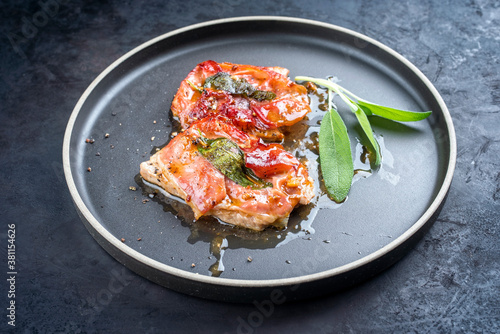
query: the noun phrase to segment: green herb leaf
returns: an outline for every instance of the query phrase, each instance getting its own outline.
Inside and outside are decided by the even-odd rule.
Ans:
[[[254,189],[259,189],[272,186],[272,184],[261,179],[255,175],[253,171],[245,166],[245,157],[243,153],[236,143],[226,138],[207,139],[202,137],[201,140],[202,145],[198,146],[198,151],[216,168],[227,177],[238,184],[244,187],[250,186]]]
[[[207,78],[204,84],[204,88],[209,88],[226,91],[232,94],[239,94],[247,96],[255,99],[259,101],[267,100],[271,100],[275,98],[276,94],[270,91],[266,91],[258,90],[249,83],[246,79],[242,78],[237,78],[231,77],[228,73],[224,72],[219,72],[214,75]]]
[[[416,112],[397,109],[383,106],[379,105],[360,99],[358,99],[357,103],[360,108],[369,116],[373,114],[377,115],[384,118],[396,121],[408,122],[415,121],[419,121],[424,119],[428,117],[432,113],[431,111],[421,112]]]
[[[251,92],[248,96],[259,101],[264,101],[264,100],[268,101],[273,100],[276,96],[275,92],[259,90],[254,90],[256,91]]]
[[[359,108],[354,112],[358,120],[358,121],[367,137],[374,151],[375,155],[375,161],[373,162],[375,166],[377,166],[381,163],[381,159],[380,148],[378,143],[374,136],[371,126],[367,117],[364,111],[360,108]]]
[[[347,129],[342,119],[336,110],[332,108],[324,115],[320,126],[319,141],[320,164],[325,186],[330,197],[337,202],[341,202],[345,200],[350,189],[354,172],[350,141],[348,136]]]

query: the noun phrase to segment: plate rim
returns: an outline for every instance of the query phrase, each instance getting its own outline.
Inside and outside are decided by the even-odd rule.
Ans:
[[[195,282],[219,286],[256,288],[263,287],[267,288],[302,284],[333,277],[362,267],[373,262],[401,246],[425,226],[425,225],[440,208],[443,203],[450,188],[456,166],[457,148],[456,137],[451,115],[444,101],[438,91],[426,76],[414,65],[407,59],[393,49],[374,39],[350,29],[328,23],[315,20],[294,17],[280,16],[241,16],[212,20],[198,23],[179,28],[151,39],[132,49],[117,59],[96,77],[80,97],[74,108],[68,121],[63,140],[63,169],[67,185],[77,210],[87,222],[83,221],[87,228],[92,227],[98,235],[89,230],[90,234],[103,246],[97,237],[101,236],[102,240],[137,261],[147,266],[169,275]],[[90,211],[81,197],[75,183],[71,169],[70,146],[74,125],[82,107],[89,96],[104,78],[118,66],[129,58],[150,46],[163,40],[182,33],[209,26],[248,21],[275,21],[311,25],[347,34],[376,46],[394,57],[416,75],[430,92],[442,111],[449,141],[449,153],[447,170],[439,190],[434,199],[427,209],[415,223],[401,235],[383,247],[357,260],[335,268],[316,273],[287,278],[271,279],[241,279],[206,276],[173,267],[144,255],[122,242],[101,224]],[[121,262],[117,257],[110,253],[112,257]]]

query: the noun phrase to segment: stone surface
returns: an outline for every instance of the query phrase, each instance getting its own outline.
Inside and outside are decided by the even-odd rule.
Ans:
[[[441,1],[389,2],[367,1],[285,1],[251,2],[238,0],[214,1],[150,1],[144,2],[43,0],[2,2],[0,14],[0,162],[1,260],[2,275],[7,278],[7,224],[16,224],[16,329],[22,333],[162,333],[166,332],[217,333],[385,333],[389,332],[422,333],[500,333],[500,134],[500,63],[500,7],[497,1]],[[274,15],[300,17],[336,24],[370,36],[394,49],[410,60],[431,80],[446,102],[454,120],[458,144],[457,169],[447,201],[437,221],[419,244],[397,264],[368,282],[341,293],[312,300],[273,306],[225,304],[186,296],[161,287],[129,271],[107,254],[93,239],[80,221],[69,195],[62,171],[62,140],[68,118],[79,97],[94,78],[112,62],[142,42],[177,28],[208,20],[244,15]],[[8,286],[3,278],[0,291],[1,331],[7,330]]]

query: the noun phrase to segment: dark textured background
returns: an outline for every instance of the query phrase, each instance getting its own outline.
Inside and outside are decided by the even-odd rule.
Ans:
[[[7,300],[6,267],[7,223],[16,223],[17,268],[16,329],[22,333],[161,333],[167,332],[222,333],[245,332],[266,333],[382,333],[393,332],[444,333],[500,333],[500,131],[500,50],[500,4],[496,1],[425,1],[403,2],[361,1],[288,1],[254,2],[238,0],[120,2],[116,1],[67,1],[43,0],[0,2],[0,212],[2,227],[0,231],[1,268],[0,331],[8,330],[6,314]],[[341,293],[311,300],[277,306],[262,318],[256,317],[257,306],[226,304],[189,297],[160,287],[130,272],[107,254],[93,239],[80,221],[67,190],[62,171],[62,140],[67,120],[80,95],[96,76],[121,55],[147,40],[177,28],[207,20],[244,15],[280,15],[313,19],[343,26],[377,39],[405,56],[429,77],[448,105],[456,127],[458,146],[457,168],[448,199],[437,221],[419,244],[397,264],[368,282]],[[242,327],[241,323],[250,321],[253,327]]]

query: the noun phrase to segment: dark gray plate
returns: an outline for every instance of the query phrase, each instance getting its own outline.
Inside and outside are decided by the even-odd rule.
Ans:
[[[450,114],[438,93],[426,77],[404,58],[379,42],[349,30],[315,21],[277,17],[248,17],[213,21],[180,29],[154,39],[129,52],[111,65],[87,89],[75,107],[68,124],[63,147],[64,170],[71,194],[84,223],[95,239],[115,258],[129,268],[152,281],[181,292],[213,299],[244,302],[265,298],[278,301],[316,296],[344,288],[373,276],[397,261],[430,226],[437,215],[451,183],[456,157],[456,141]],[[293,213],[288,229],[284,231],[271,230],[258,234],[233,229],[208,219],[193,225],[185,205],[162,196],[148,197],[150,191],[138,178],[139,164],[169,140],[174,127],[169,110],[172,99],[181,81],[195,65],[207,59],[265,66],[282,66],[291,70],[290,76],[303,75],[321,77],[335,75],[344,87],[373,102],[404,109],[434,111],[430,119],[412,124],[403,124],[372,118],[373,128],[382,145],[383,163],[379,171],[357,177],[346,202],[338,206],[321,195],[317,180],[317,196],[313,204],[299,208]],[[363,140],[351,114],[341,110],[352,138],[356,156]],[[312,141],[319,114],[304,122],[310,125],[307,140]],[[309,156],[313,176],[317,179],[315,153],[307,154],[299,149],[296,154]],[[225,265],[219,277],[212,276],[217,265]],[[85,143],[87,138],[96,140],[93,144]],[[300,125],[291,132],[305,130]]]

